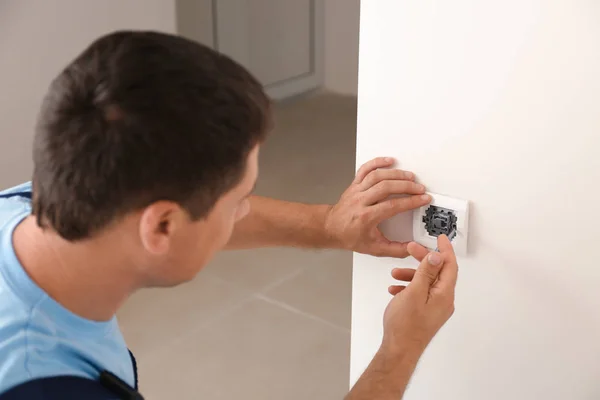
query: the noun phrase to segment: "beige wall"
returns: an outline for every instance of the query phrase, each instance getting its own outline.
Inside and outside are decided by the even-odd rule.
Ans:
[[[358,50],[359,22],[360,0],[325,0],[325,87],[329,90],[344,94],[356,95],[358,78]]]
[[[116,1],[70,0],[4,0],[0,4],[0,188],[29,179],[32,170],[31,153],[31,144],[37,111],[43,96],[50,82],[68,62],[96,37],[116,29],[150,29],[171,32],[175,32],[175,8],[173,0],[138,0]]]

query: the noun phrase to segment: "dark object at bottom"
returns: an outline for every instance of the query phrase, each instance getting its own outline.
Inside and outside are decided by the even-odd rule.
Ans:
[[[26,382],[11,389],[4,393],[0,394],[0,400],[84,400],[143,400],[143,398],[137,390],[137,368],[135,358],[130,351],[130,355],[134,368],[134,374],[136,382],[136,388],[133,388],[112,373],[105,371],[102,372],[99,380],[94,380],[86,378],[74,376],[60,376],[37,379]]]

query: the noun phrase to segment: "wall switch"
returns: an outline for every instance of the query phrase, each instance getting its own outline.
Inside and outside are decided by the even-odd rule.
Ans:
[[[456,255],[467,255],[468,218],[469,206],[468,201],[432,193],[427,193],[432,196],[432,202],[428,205],[415,210],[413,214],[413,235],[414,241],[432,250],[437,247],[437,237],[442,234],[446,234],[455,233],[452,242]]]

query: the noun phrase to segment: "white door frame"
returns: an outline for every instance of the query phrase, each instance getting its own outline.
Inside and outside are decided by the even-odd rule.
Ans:
[[[212,0],[213,24],[213,46],[216,50],[221,51],[243,65],[247,66],[250,59],[248,41],[248,11],[249,3],[253,0]],[[324,0],[310,0],[311,12],[310,71],[300,75],[266,85],[265,89],[268,95],[274,100],[281,100],[301,94],[321,87],[324,83]],[[219,33],[219,26],[223,26],[225,19],[228,26],[236,25],[236,32]]]

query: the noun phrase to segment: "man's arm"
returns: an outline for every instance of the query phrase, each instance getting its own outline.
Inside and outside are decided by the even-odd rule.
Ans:
[[[389,287],[389,292],[394,295],[384,313],[384,333],[381,347],[368,367],[347,396],[345,400],[397,400],[402,398],[419,359],[434,336],[454,312],[454,293],[457,280],[458,267],[451,243],[446,236],[439,236],[438,241],[439,252],[428,253],[427,249],[412,242],[408,248],[411,255],[421,262],[417,270],[396,268],[392,272],[393,278],[406,282],[412,282],[408,286],[400,285]]]
[[[391,354],[382,350],[378,351],[370,364],[352,390],[347,396],[345,400],[365,400],[369,399],[390,400],[397,400],[401,399],[420,358],[420,354],[414,354],[414,351],[409,350],[404,354]]]
[[[313,248],[339,248],[343,246],[326,228],[326,220],[333,206],[327,205],[312,205],[283,201],[254,195],[250,199],[250,214],[236,224],[233,235],[226,247],[230,249],[287,246]]]
[[[237,223],[227,248],[232,249],[277,246],[289,246],[311,248],[340,248],[378,256],[407,257],[407,243],[391,242],[383,236],[378,227],[381,222],[393,216],[428,204],[432,199],[425,194],[425,188],[414,181],[414,173],[390,168],[394,163],[394,159],[384,158],[377,158],[363,165],[359,170],[354,180],[335,205],[309,205],[282,201],[256,196],[251,197],[251,210],[248,216]]]

